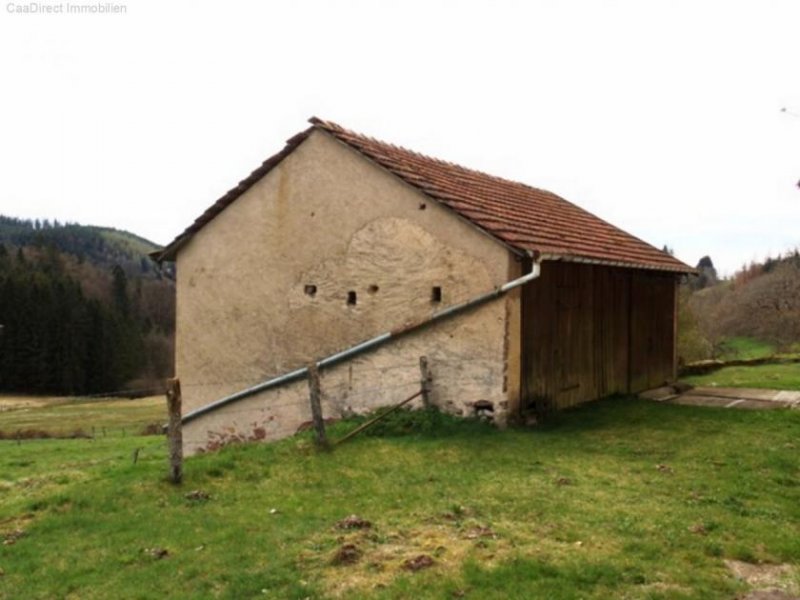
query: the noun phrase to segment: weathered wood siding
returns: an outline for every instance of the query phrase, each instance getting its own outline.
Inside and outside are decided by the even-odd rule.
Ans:
[[[634,272],[631,282],[631,301],[633,308],[631,315],[630,392],[637,392],[655,387],[675,378],[675,329],[674,325],[675,313],[675,293],[676,281],[674,276],[660,273],[648,272]]]
[[[674,276],[654,272],[570,263],[544,262],[540,279],[525,287],[523,292],[522,327],[523,348],[522,357],[523,406],[543,410],[567,407],[615,393],[633,392],[656,386],[674,377]]]

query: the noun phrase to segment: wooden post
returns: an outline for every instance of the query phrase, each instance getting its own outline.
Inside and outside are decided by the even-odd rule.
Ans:
[[[432,377],[429,369],[427,357],[425,356],[420,356],[419,362],[420,366],[422,400],[423,404],[426,409],[431,407],[431,401],[430,397]]]
[[[313,362],[308,365],[308,379],[310,398],[310,404],[313,422],[316,434],[316,443],[319,448],[326,448],[329,446],[326,434],[320,399],[321,393],[320,379],[317,364]]]
[[[182,399],[179,379],[175,378],[167,380],[167,406],[169,419],[167,433],[169,451],[170,471],[170,480],[175,484],[180,484],[182,480],[182,461],[183,457],[182,448],[182,436],[181,407]]]

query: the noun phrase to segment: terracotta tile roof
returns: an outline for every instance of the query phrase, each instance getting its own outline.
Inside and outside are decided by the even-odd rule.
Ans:
[[[266,161],[246,179],[220,199],[156,257],[161,260],[174,258],[176,250],[197,231],[276,165],[296,147],[315,129],[324,131],[430,197],[435,199],[513,249],[538,253],[544,258],[611,264],[633,267],[689,273],[695,270],[668,254],[625,232],[553,193],[432,158],[349,131],[334,123],[312,118],[312,127],[291,139],[283,150]]]

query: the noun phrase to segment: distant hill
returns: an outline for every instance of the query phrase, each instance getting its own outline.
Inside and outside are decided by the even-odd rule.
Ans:
[[[0,242],[15,247],[38,247],[51,246],[63,253],[74,256],[79,262],[88,261],[98,266],[111,268],[115,265],[121,266],[129,276],[139,275],[157,278],[163,276],[172,277],[173,273],[172,265],[168,264],[161,271],[157,270],[148,255],[160,247],[156,244],[131,232],[105,227],[80,225],[73,223],[62,224],[57,221],[21,219],[0,215]]]
[[[174,319],[174,267],[169,263],[160,268],[147,256],[159,246],[139,236],[117,229],[0,216],[0,391],[35,393],[70,394],[104,393],[133,388],[141,389],[154,387],[173,373]]]
[[[681,319],[679,327],[679,352],[686,361],[717,357],[732,338],[747,338],[769,344],[783,352],[800,350],[800,249],[794,249],[781,255],[745,265],[730,278],[719,280],[709,257],[704,257],[698,265],[699,276],[688,280],[681,294]]]

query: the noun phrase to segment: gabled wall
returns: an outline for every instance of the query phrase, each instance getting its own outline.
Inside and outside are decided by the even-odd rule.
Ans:
[[[502,284],[522,272],[513,255],[502,245],[328,135],[317,131],[261,180],[202,229],[178,252],[176,371],[182,382],[185,412],[349,346],[377,334]],[[324,411],[329,417],[397,402],[418,388],[418,356],[428,356],[434,379],[434,403],[448,410],[469,415],[472,401],[491,400],[500,412],[519,397],[519,340],[513,325],[520,319],[518,293],[406,337],[379,350],[323,372]],[[244,400],[186,425],[187,452],[239,438],[273,439],[293,433],[309,416],[305,381]],[[432,302],[432,287],[442,288],[442,303]],[[347,304],[348,292],[356,292],[356,305]]]

